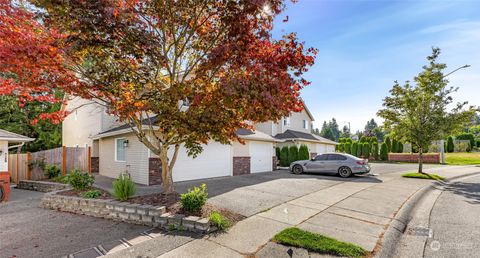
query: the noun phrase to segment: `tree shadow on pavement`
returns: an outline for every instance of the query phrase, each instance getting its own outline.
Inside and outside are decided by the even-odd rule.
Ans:
[[[445,187],[445,190],[465,197],[467,202],[471,204],[480,204],[480,184],[476,183],[458,182],[454,182],[456,183],[452,183]]]

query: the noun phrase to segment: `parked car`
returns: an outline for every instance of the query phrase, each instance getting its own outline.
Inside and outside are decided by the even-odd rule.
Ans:
[[[367,160],[359,158],[349,154],[333,153],[324,153],[326,154],[321,154],[310,160],[304,160],[292,162],[289,168],[292,173],[296,174],[300,174],[304,172],[315,173],[335,173],[339,175],[344,178],[349,177],[353,174],[362,174],[369,173],[371,168],[370,167]]]

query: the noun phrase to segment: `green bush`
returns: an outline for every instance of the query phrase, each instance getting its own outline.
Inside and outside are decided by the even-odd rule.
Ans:
[[[361,143],[363,143],[367,141],[367,138],[364,136],[362,136],[359,141]]]
[[[278,147],[276,147],[275,150],[276,156],[278,161],[279,159],[280,161],[280,155],[281,157],[280,152],[281,154],[281,149]]]
[[[446,151],[450,153],[454,152],[454,141],[452,136],[449,136],[447,139],[447,146]]]
[[[391,152],[392,148],[392,144],[391,139],[388,135],[385,139],[385,143],[387,148],[387,153],[390,152]]]
[[[402,142],[399,141],[397,147],[397,152],[399,153],[403,153],[403,147],[404,147]]]
[[[282,147],[280,155],[280,162],[281,166],[286,167],[288,167],[290,165],[289,160],[289,151],[287,146],[283,146],[285,147]]]
[[[351,154],[351,152],[352,144],[347,142],[344,147],[345,153],[350,154]]]
[[[370,155],[370,144],[367,142],[365,142],[364,144],[363,142],[362,153],[365,159],[368,159]]]
[[[363,154],[363,143],[361,142],[359,142],[357,146],[357,150],[356,155],[357,157],[361,157]]]
[[[475,146],[475,138],[473,134],[471,133],[464,133],[457,135],[455,138],[458,140],[469,140],[470,142],[470,147]]]
[[[472,150],[472,148],[469,142],[468,145],[466,149],[466,152],[471,152]]]
[[[476,147],[479,148],[480,148],[480,140],[477,140],[476,143]]]
[[[120,174],[118,178],[112,182],[113,190],[114,190],[113,194],[116,199],[121,201],[125,201],[136,193],[136,186],[134,182],[131,179],[129,175],[121,174]]]
[[[381,144],[380,151],[380,159],[384,161],[387,161],[388,159],[388,148],[386,143],[385,142]]]
[[[200,212],[202,208],[207,201],[208,197],[207,189],[205,184],[202,184],[200,188],[198,187],[194,187],[193,190],[189,190],[185,193],[181,194],[180,198],[183,209],[190,212]]]
[[[309,151],[307,146],[302,144],[299,149],[298,158],[300,160],[309,160],[310,158],[310,156]]]
[[[355,156],[357,155],[358,143],[359,142],[353,142],[351,149],[351,154]]]
[[[391,152],[396,153],[398,153],[398,141],[395,139],[393,139],[392,142]]]
[[[379,160],[379,145],[378,140],[376,143],[375,141],[372,145],[372,153],[373,157],[375,160]]]
[[[98,197],[101,196],[102,193],[98,190],[90,190],[86,192],[83,195],[84,198],[91,198],[93,199]]]
[[[293,162],[298,160],[298,147],[294,145],[293,145],[289,147],[289,151],[288,155],[289,165]]]
[[[44,175],[49,179],[55,178],[59,176],[61,172],[61,170],[58,166],[47,164],[44,167]]]
[[[78,190],[84,190],[90,188],[94,182],[94,177],[85,172],[83,172],[77,169],[72,169],[69,174],[65,177],[65,182],[66,182],[75,189]]]
[[[212,224],[220,230],[223,230],[229,228],[231,225],[231,223],[227,218],[223,217],[220,213],[213,211],[215,212],[210,213],[209,220]]]
[[[344,143],[341,143],[337,145],[337,151],[340,152],[344,152]]]

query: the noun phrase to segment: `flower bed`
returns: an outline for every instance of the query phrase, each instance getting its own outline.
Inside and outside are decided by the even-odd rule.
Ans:
[[[181,214],[175,214],[167,212],[166,206],[159,206],[144,204],[116,201],[112,199],[90,199],[62,194],[61,191],[56,191],[45,194],[42,200],[41,206],[45,208],[97,217],[122,221],[135,224],[140,224],[154,227],[158,227],[170,230],[174,229],[191,231],[205,233],[214,231],[217,229],[211,225],[208,218],[202,218],[198,216],[188,216]]]

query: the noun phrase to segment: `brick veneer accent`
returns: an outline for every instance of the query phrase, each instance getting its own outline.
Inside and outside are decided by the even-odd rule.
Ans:
[[[99,157],[91,157],[91,172],[94,173],[99,173]]]
[[[317,155],[318,154],[313,152],[311,153],[310,154],[310,158],[312,159],[316,157]]]
[[[246,174],[250,174],[250,157],[233,157],[233,174],[234,176]]]
[[[278,170],[277,169],[277,158],[278,157],[274,156],[272,158],[272,171]]]
[[[391,161],[404,162],[408,162],[417,163],[418,161],[418,154],[416,153],[401,153],[403,154],[397,153],[389,153],[388,156],[388,160]],[[425,163],[429,163],[436,164],[440,163],[440,154],[438,153],[431,153],[429,154],[423,154],[423,162]]]
[[[159,158],[155,157],[150,157],[149,160],[149,185],[159,185],[162,183],[161,172],[162,170],[161,165],[161,161]]]

